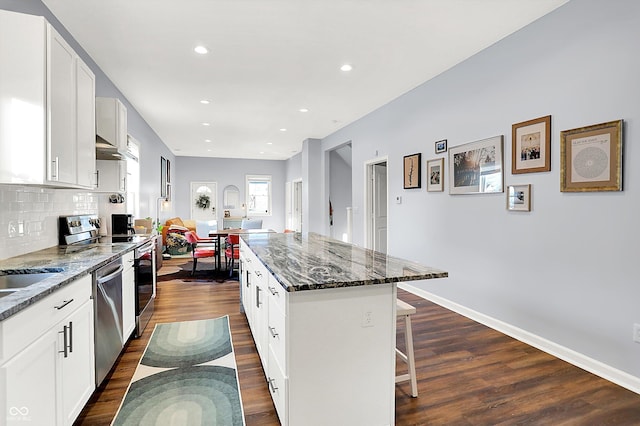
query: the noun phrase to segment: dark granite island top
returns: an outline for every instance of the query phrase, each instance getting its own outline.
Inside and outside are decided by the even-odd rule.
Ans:
[[[262,234],[240,235],[245,242],[287,292],[306,290],[369,285],[448,277],[447,272],[395,257],[313,233],[304,236],[299,233],[262,233]]]
[[[0,276],[16,273],[56,272],[52,276],[0,298],[0,322],[24,309],[76,279],[91,273],[100,267],[121,256],[147,241],[150,237],[141,237],[135,236],[132,242],[100,243],[77,246],[57,246],[10,258],[0,261]]]

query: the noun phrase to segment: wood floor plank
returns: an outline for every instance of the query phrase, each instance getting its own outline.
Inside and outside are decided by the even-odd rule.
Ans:
[[[396,424],[401,426],[422,425],[640,425],[640,396],[545,353],[405,291],[399,289],[398,296],[418,309],[412,317],[419,397],[411,398],[409,382],[396,385]],[[159,283],[155,314],[141,338],[129,341],[105,383],[98,388],[76,422],[76,425],[108,425],[116,412],[156,323],[212,318],[228,314],[229,318],[247,426],[274,426],[279,424],[262,371],[259,358],[245,317],[240,311],[237,281],[215,282],[188,282],[173,280]],[[173,259],[164,265],[171,267],[184,263],[185,259]],[[404,347],[404,337],[399,326],[398,347]],[[398,372],[406,372],[405,364],[398,361]]]

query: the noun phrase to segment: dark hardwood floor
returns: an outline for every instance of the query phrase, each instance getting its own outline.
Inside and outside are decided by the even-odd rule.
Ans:
[[[417,308],[417,313],[412,317],[419,392],[419,398],[410,397],[410,384],[406,382],[396,386],[396,425],[640,425],[640,396],[540,351],[405,291],[399,290],[399,297]],[[98,388],[76,422],[77,425],[108,425],[116,412],[150,336],[155,323],[211,318],[228,314],[239,375],[240,385],[247,426],[266,426],[279,424],[261,368],[260,362],[245,318],[239,309],[238,281],[214,282],[186,282],[174,280],[159,283],[155,314],[141,339],[130,340],[104,385]],[[186,259],[171,259],[162,268],[184,263]],[[405,364],[398,361],[398,370],[404,372]],[[403,335],[399,334],[399,347],[403,346]]]

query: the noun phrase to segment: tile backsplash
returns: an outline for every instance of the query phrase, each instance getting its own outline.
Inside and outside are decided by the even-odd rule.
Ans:
[[[78,190],[60,189],[11,185],[0,185],[0,260],[58,245],[58,217],[62,215],[83,214],[99,214],[100,206],[106,202],[108,194],[95,193]]]

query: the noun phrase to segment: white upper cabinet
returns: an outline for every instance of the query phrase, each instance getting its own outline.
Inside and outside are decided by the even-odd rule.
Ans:
[[[0,77],[0,183],[34,184],[78,188],[93,188],[95,183],[95,76],[67,43],[43,17],[35,16],[0,10]]]
[[[112,98],[96,97],[96,133],[99,138],[112,145],[120,152],[127,152],[127,110],[123,103],[118,98]]]

